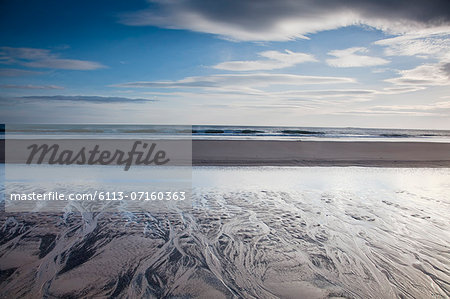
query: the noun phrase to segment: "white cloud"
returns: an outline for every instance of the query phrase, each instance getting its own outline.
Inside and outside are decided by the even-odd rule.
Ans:
[[[131,82],[114,85],[117,87],[124,87],[128,88],[132,87],[145,88],[223,88],[257,88],[273,86],[291,85],[328,84],[333,84],[352,83],[356,82],[353,78],[343,77],[310,76],[287,74],[256,73],[252,74],[226,74],[206,76],[187,77],[183,79],[175,81],[153,81]]]
[[[285,68],[293,66],[301,63],[308,62],[312,62],[317,61],[312,55],[304,53],[294,52],[285,49],[285,53],[277,51],[268,51],[257,53],[262,57],[267,58],[263,60],[243,61],[229,61],[220,63],[212,67],[217,69],[233,71],[246,71],[265,70],[269,70]]]
[[[402,70],[398,71],[400,76],[398,77],[385,80],[386,81],[398,85],[425,86],[450,85],[450,63],[442,62],[434,64],[423,64],[415,68],[407,70]]]
[[[420,86],[398,86],[394,87],[386,87],[376,93],[380,94],[389,95],[396,94],[400,94],[414,92],[426,89],[426,87]]]
[[[47,49],[25,48],[0,47],[0,64],[13,65],[19,65],[27,67],[36,68],[64,69],[69,70],[93,70],[106,67],[105,66],[97,62],[73,59],[65,59],[61,58],[56,54]]]
[[[385,46],[385,55],[392,56],[416,56],[424,58],[435,57],[440,57],[444,56],[450,52],[450,26],[443,26],[441,27],[424,29],[391,38],[379,40],[374,43],[375,45]]]
[[[325,60],[330,66],[337,67],[359,67],[370,66],[383,65],[389,63],[389,61],[382,58],[363,55],[357,54],[367,52],[367,49],[363,47],[354,47],[350,48],[341,50],[334,50],[329,52],[328,55],[334,56],[337,58],[329,59]]]
[[[396,71],[401,76],[385,80],[387,82],[402,86],[435,86],[450,85],[450,26],[439,27],[423,29],[418,31],[395,37],[376,41],[374,44],[386,47],[384,53],[389,56],[414,56],[426,59],[434,59],[440,61],[436,63],[424,63],[412,69],[402,70]]]

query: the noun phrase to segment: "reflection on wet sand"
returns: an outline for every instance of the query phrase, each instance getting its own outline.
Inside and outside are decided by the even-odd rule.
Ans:
[[[150,212],[84,213],[70,212],[60,215],[34,213],[6,214],[1,218],[0,265],[1,297],[44,297],[152,297],[283,298],[447,298],[450,294],[450,240],[448,216],[450,208],[448,169],[417,169],[299,168],[243,169],[201,168],[194,171],[193,208],[161,210]]]

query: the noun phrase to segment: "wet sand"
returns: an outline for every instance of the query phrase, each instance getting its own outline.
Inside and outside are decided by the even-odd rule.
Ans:
[[[249,140],[192,140],[193,165],[238,166],[333,166],[369,166],[392,167],[450,167],[450,143],[412,142],[346,142],[324,141],[271,141]]]
[[[183,209],[174,207],[167,210],[162,208],[140,213],[127,211],[125,206],[112,213],[79,213],[75,207],[70,207],[62,214],[24,213],[0,213],[0,297],[9,298],[288,298],[448,298],[450,294],[450,278],[448,216],[450,211],[449,182],[449,169],[333,167],[194,167],[192,207]],[[74,188],[56,181],[54,188]]]

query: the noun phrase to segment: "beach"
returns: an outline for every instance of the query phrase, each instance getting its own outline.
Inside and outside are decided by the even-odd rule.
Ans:
[[[450,278],[448,216],[450,212],[450,142],[420,142],[395,137],[384,141],[336,140],[269,139],[233,137],[185,140],[185,136],[144,136],[127,133],[100,133],[97,139],[87,137],[78,131],[61,140],[43,130],[44,139],[20,138],[7,140],[6,164],[1,165],[6,181],[0,192],[6,196],[11,193],[25,193],[82,194],[100,192],[113,194],[161,191],[174,191],[175,187],[188,191],[189,199],[183,202],[154,200],[142,205],[132,205],[129,201],[101,202],[70,201],[47,204],[39,201],[5,201],[6,211],[0,213],[0,297],[182,298],[448,298],[450,294]],[[101,150],[129,152],[136,140],[156,142],[157,149],[166,150],[172,164],[160,168],[135,164],[126,170],[118,163],[83,165],[50,165],[51,155],[46,156],[42,164],[25,164],[28,144],[38,142],[60,145],[60,151],[86,146],[86,152],[99,143]]]

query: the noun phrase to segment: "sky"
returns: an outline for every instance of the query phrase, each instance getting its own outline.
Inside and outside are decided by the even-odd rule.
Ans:
[[[0,5],[0,123],[71,123],[228,125],[450,129],[450,2],[413,0],[381,1],[357,0],[210,0],[94,1],[49,1],[1,0]]]

